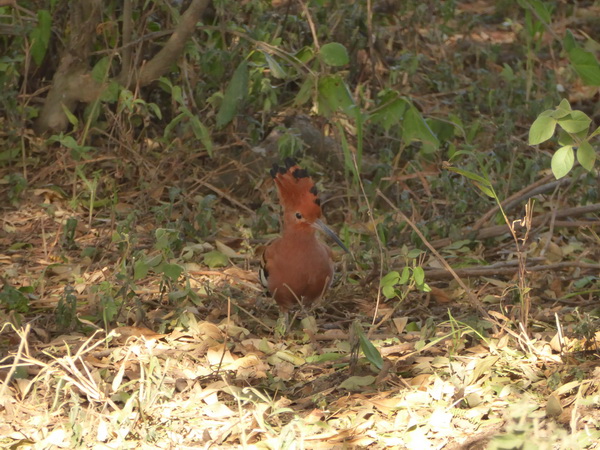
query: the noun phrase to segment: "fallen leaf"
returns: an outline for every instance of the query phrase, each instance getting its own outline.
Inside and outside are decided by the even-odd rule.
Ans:
[[[368,376],[352,376],[348,378],[341,383],[339,387],[343,389],[354,391],[358,391],[363,387],[373,385],[376,378],[370,375]]]

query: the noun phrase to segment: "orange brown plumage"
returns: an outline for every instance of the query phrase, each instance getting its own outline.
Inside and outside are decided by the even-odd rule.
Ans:
[[[306,170],[301,168],[289,157],[285,162],[285,168],[274,164],[270,172],[277,188],[279,199],[283,209],[283,228],[281,236],[270,243],[264,251],[260,274],[261,281],[284,312],[299,302],[306,305],[310,304],[322,296],[330,285],[333,278],[334,268],[331,249],[317,238],[315,230],[321,230],[335,240],[343,249],[348,251],[339,239],[321,220],[322,212],[316,187]]]

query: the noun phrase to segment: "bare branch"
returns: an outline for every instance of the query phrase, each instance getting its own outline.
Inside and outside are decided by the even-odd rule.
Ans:
[[[137,78],[137,84],[144,86],[150,83],[168,71],[170,67],[180,56],[186,43],[196,29],[196,25],[205,9],[209,4],[211,0],[193,0],[189,7],[181,17],[181,21],[163,48],[149,61],[143,66]]]

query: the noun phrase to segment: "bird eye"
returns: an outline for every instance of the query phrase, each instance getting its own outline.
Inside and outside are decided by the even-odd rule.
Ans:
[[[301,213],[300,212],[296,212],[296,214],[295,215],[298,220],[301,220],[303,217]]]

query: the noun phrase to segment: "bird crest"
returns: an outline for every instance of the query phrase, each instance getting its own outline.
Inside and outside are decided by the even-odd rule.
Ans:
[[[288,211],[295,210],[301,210],[305,216],[317,219],[321,216],[320,200],[318,197],[318,192],[314,182],[309,175],[306,169],[300,168],[292,158],[286,158],[284,168],[274,163],[270,173],[277,187],[280,201],[284,209]]]

